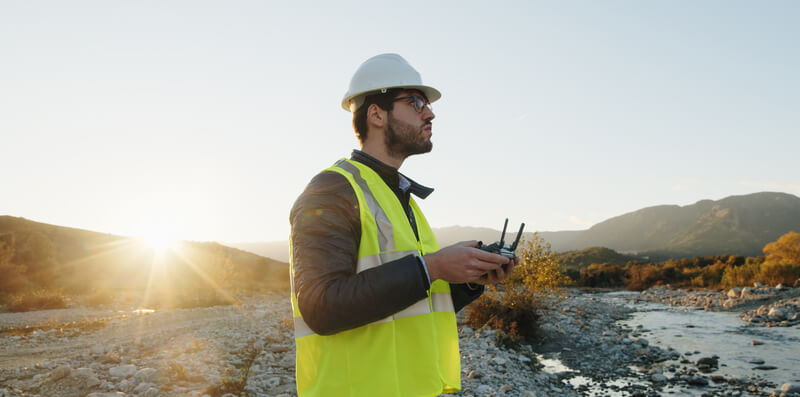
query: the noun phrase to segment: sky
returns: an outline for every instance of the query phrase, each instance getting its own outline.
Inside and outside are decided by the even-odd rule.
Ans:
[[[433,227],[470,226],[500,228],[508,216],[512,229],[524,221],[528,231],[582,230],[606,219],[646,207],[664,204],[688,205],[697,201],[764,191],[778,191],[800,195],[797,153],[800,143],[800,1],[602,1],[483,1],[381,2],[235,1],[2,1],[0,6],[0,213],[48,223],[124,235],[146,236],[156,234],[184,240],[235,242],[287,240],[290,208],[311,177],[358,147],[349,115],[339,106],[354,71],[368,57],[387,52],[403,55],[421,74],[424,81],[444,94],[433,106],[433,152],[408,158],[399,171],[436,191],[420,204]]]

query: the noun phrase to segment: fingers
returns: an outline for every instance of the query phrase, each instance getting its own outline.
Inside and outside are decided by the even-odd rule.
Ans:
[[[480,243],[476,240],[470,240],[468,241],[462,241],[455,244],[453,245],[465,247],[478,248]]]

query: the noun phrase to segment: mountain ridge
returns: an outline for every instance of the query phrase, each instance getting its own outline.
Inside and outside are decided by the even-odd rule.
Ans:
[[[537,234],[550,244],[553,250],[562,252],[585,249],[591,247],[606,247],[622,253],[649,257],[655,260],[703,255],[732,254],[759,256],[764,245],[793,230],[800,231],[800,198],[791,194],[780,192],[758,192],[744,195],[732,195],[719,200],[703,199],[688,205],[663,204],[643,208],[612,217],[585,230],[543,231]],[[465,226],[450,226],[433,229],[441,247],[465,240],[480,240],[486,243],[498,241],[502,232],[493,228]],[[231,243],[228,245],[284,261],[289,261],[288,242],[273,241],[266,243]],[[506,241],[512,241],[516,233],[511,231],[506,237]],[[534,233],[525,232],[522,236],[529,240]],[[508,228],[515,231],[517,226],[513,224]]]

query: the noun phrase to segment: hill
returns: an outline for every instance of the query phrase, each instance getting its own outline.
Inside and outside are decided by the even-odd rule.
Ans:
[[[33,288],[60,289],[72,294],[83,294],[95,291],[145,291],[160,298],[178,300],[196,300],[244,289],[252,290],[288,288],[288,267],[285,263],[212,242],[179,242],[169,249],[161,251],[149,246],[138,239],[36,222],[18,217],[0,216],[0,265],[4,265],[4,283],[0,283],[0,295]]]
[[[577,271],[592,264],[611,264],[623,266],[632,261],[639,259],[633,256],[625,255],[619,253],[613,250],[603,247],[591,247],[582,250],[570,251],[558,254],[557,257],[560,263],[565,266],[567,271]]]

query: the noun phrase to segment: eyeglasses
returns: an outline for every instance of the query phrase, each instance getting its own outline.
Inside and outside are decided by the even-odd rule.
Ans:
[[[415,95],[410,95],[396,98],[392,101],[397,101],[411,99],[413,100],[410,103],[414,109],[417,113],[421,113],[425,107],[432,111],[431,105],[426,99],[419,95],[413,94]]]

